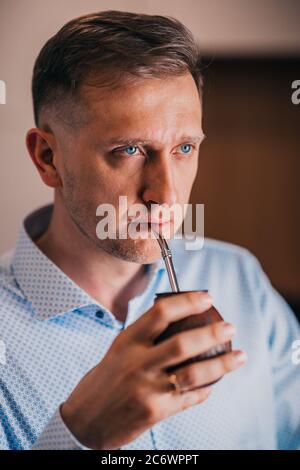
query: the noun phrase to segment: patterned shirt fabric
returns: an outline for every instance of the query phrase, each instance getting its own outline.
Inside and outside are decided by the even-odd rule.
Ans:
[[[24,220],[15,249],[2,255],[0,265],[0,340],[2,344],[0,366],[0,449],[87,449],[75,439],[62,420],[59,408],[85,374],[103,358],[117,335],[153,305],[155,293],[171,291],[163,260],[148,265],[148,283],[143,292],[129,301],[127,318],[123,324],[111,312],[80,288],[43,254],[33,241],[47,229],[54,206],[50,205],[37,210]],[[233,348],[243,350],[249,355],[246,365],[224,377],[214,385],[212,394],[204,403],[193,406],[161,421],[121,448],[126,450],[277,449],[300,449],[300,368],[292,362],[292,343],[300,337],[299,324],[289,306],[271,284],[256,258],[247,250],[235,245],[207,238],[202,249],[186,249],[185,240],[174,238],[170,244],[181,290],[209,289],[215,304],[225,320],[236,325],[237,333],[233,340]]]

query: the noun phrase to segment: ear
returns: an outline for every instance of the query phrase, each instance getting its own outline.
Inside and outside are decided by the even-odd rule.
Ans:
[[[54,188],[62,186],[61,180],[55,164],[55,138],[52,132],[47,132],[37,128],[32,128],[27,132],[26,141],[27,148],[32,160],[36,167],[43,181],[46,185]]]

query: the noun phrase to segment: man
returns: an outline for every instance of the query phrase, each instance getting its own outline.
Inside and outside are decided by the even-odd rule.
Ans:
[[[97,235],[97,206],[110,203],[120,215],[119,196],[126,196],[129,207],[137,203],[148,209],[187,203],[197,170],[200,145],[203,138],[201,106],[202,86],[199,51],[189,31],[179,22],[170,18],[113,11],[107,11],[73,19],[45,44],[35,63],[32,87],[36,127],[27,133],[27,148],[43,182],[54,189],[54,204],[40,209],[25,219],[15,251],[2,257],[1,278],[1,337],[6,347],[6,363],[1,365],[1,448],[6,449],[289,449],[300,447],[299,372],[291,360],[292,342],[299,337],[299,327],[289,307],[271,285],[256,259],[245,248],[207,239],[202,250],[187,251],[182,240],[172,238],[170,242],[181,290],[195,291],[154,301],[155,293],[169,291],[169,283],[157,240],[149,237],[100,239]],[[153,340],[173,321],[207,310],[213,302],[226,321],[179,333],[157,345]],[[182,367],[175,372],[175,390],[166,368],[231,340],[233,352]],[[151,211],[151,220],[158,231],[168,227],[175,233],[179,220],[171,219],[162,224]],[[118,234],[125,223],[121,216],[115,228]],[[150,230],[144,219],[141,224],[144,234]],[[221,378],[214,386],[207,385]]]

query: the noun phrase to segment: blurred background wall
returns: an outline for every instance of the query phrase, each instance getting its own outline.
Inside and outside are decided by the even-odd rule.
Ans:
[[[0,155],[1,161],[0,184],[0,253],[14,246],[18,230],[25,213],[52,200],[52,192],[42,184],[27,154],[24,141],[26,130],[33,126],[30,86],[33,63],[44,42],[70,19],[85,13],[107,9],[115,9],[175,16],[190,28],[200,43],[207,66],[205,70],[204,126],[207,139],[202,145],[198,176],[193,189],[192,202],[205,203],[205,235],[239,244],[251,250],[259,259],[274,285],[297,310],[300,304],[300,222],[299,211],[300,139],[300,105],[294,105],[291,100],[291,82],[300,78],[300,2],[296,0],[224,0],[120,0],[97,1],[93,0],[24,0],[0,0],[0,79],[6,82],[6,105],[0,105]]]

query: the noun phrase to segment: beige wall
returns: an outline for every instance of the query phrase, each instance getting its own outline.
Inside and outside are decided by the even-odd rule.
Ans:
[[[225,54],[237,52],[244,54],[251,53],[300,53],[299,1],[284,1],[212,0],[202,1],[194,0],[130,0],[126,1],[62,0],[0,0],[0,80],[6,81],[7,91],[7,103],[0,106],[0,154],[1,162],[0,185],[0,214],[1,218],[0,235],[0,252],[13,247],[22,218],[30,210],[51,200],[52,194],[40,181],[26,151],[24,141],[25,133],[33,124],[30,89],[30,83],[33,64],[38,52],[46,40],[53,34],[68,20],[75,16],[102,9],[117,9],[175,16],[184,22],[194,33],[202,44],[203,52]]]

